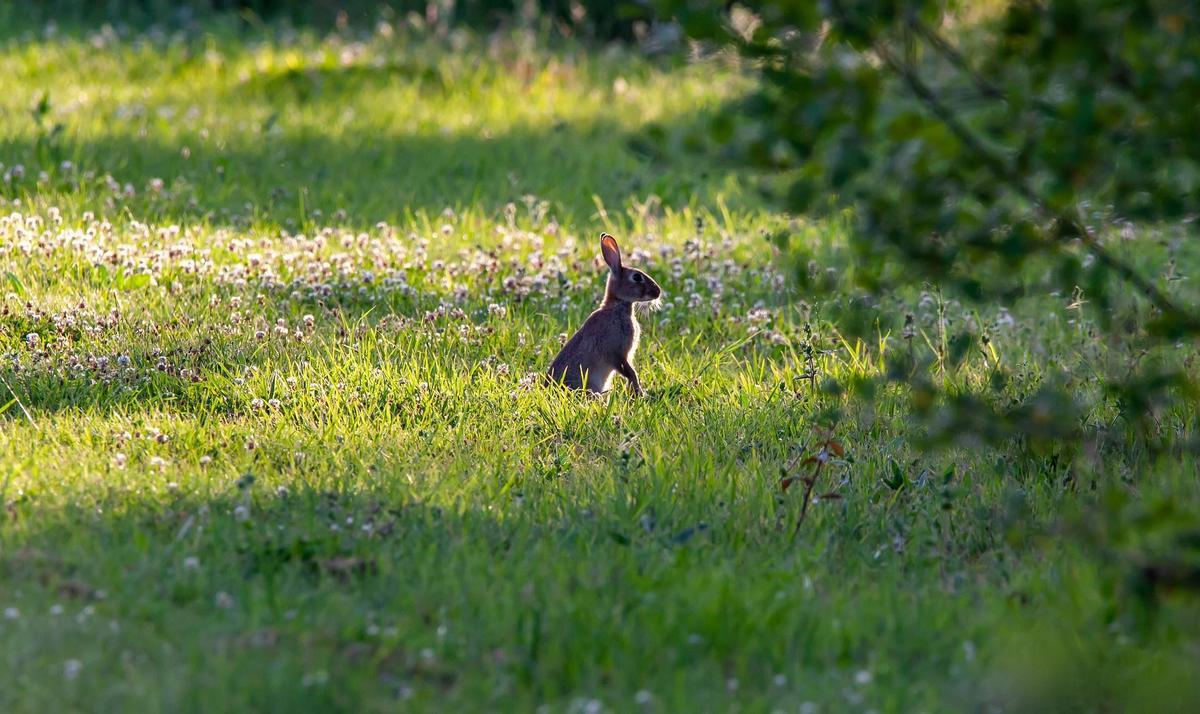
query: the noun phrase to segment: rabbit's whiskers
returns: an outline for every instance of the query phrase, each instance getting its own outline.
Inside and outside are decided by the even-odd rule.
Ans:
[[[655,312],[663,308],[663,300],[661,296],[659,298],[649,301],[640,302],[635,304],[635,307],[638,311],[647,313],[651,312]]]

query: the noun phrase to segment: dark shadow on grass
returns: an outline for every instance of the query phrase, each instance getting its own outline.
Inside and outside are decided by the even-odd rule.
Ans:
[[[522,0],[461,0],[431,5],[428,0],[174,0],[170,2],[143,0],[39,0],[21,12],[0,13],[0,19],[9,19],[15,31],[38,32],[48,21],[60,24],[59,33],[83,33],[83,28],[98,27],[106,23],[126,27],[181,31],[218,23],[252,34],[267,28],[278,30],[293,28],[318,32],[370,32],[381,18],[392,20],[411,15],[431,24],[433,31],[444,33],[458,28],[487,33],[531,24],[525,17],[529,6]],[[654,16],[645,3],[604,0],[541,0],[533,24],[566,35],[597,41],[634,40],[636,23],[647,22]]]
[[[581,502],[556,515],[523,512],[519,492],[508,495],[512,507],[448,509],[414,500],[401,485],[357,486],[349,474],[343,487],[311,488],[293,475],[285,487],[269,486],[247,474],[203,495],[186,481],[178,495],[155,499],[118,491],[95,494],[95,507],[46,508],[25,497],[10,503],[6,517],[23,526],[9,534],[0,553],[0,577],[24,597],[3,604],[22,608],[27,629],[7,641],[9,655],[21,654],[9,678],[44,674],[42,658],[82,657],[105,677],[120,678],[121,658],[98,658],[91,647],[149,648],[158,653],[143,665],[159,676],[176,678],[175,696],[195,698],[207,682],[233,676],[274,698],[269,710],[308,710],[321,694],[294,685],[308,670],[326,669],[333,686],[344,680],[359,683],[346,694],[387,699],[389,691],[415,687],[448,697],[458,696],[462,681],[502,674],[542,697],[560,696],[586,683],[590,670],[564,670],[563,653],[573,650],[573,637],[588,637],[610,657],[636,656],[622,634],[631,620],[653,622],[658,614],[652,601],[643,597],[646,570],[672,573],[669,551],[700,550],[711,556],[687,562],[732,565],[737,554],[704,532],[682,541],[665,523],[653,530],[601,507],[596,513]],[[53,605],[70,617],[121,624],[106,639],[64,640],[53,634],[54,616],[44,614]],[[107,688],[92,708],[136,710],[136,688]],[[705,609],[682,608],[679,637],[707,626]],[[714,668],[735,643],[716,642],[698,653]],[[683,582],[669,592],[683,602],[704,597]],[[708,565],[682,571],[684,577],[702,578]],[[662,655],[641,653],[649,666]],[[439,648],[437,659],[421,653],[429,647]],[[621,617],[596,616],[617,609]],[[600,572],[595,562],[615,564]]]
[[[397,127],[371,132],[357,127],[329,133],[280,128],[272,116],[223,145],[194,135],[169,144],[116,131],[96,140],[0,138],[0,154],[7,165],[24,164],[26,177],[0,189],[0,195],[11,199],[83,193],[100,213],[149,221],[241,226],[266,224],[297,230],[328,224],[364,228],[381,221],[400,223],[425,216],[434,224],[445,209],[477,208],[492,216],[501,216],[512,203],[523,217],[538,201],[548,201],[549,216],[567,224],[595,221],[600,201],[607,210],[624,209],[655,195],[667,206],[715,206],[719,197],[736,204],[755,197],[729,195],[727,170],[679,147],[681,135],[705,131],[706,115],[689,116],[667,132],[628,131],[613,122],[565,123],[516,129],[492,135],[418,131]],[[105,173],[138,193],[130,199],[103,184]],[[49,172],[49,183],[37,182],[41,170]],[[65,160],[75,166],[69,170],[60,169]]]

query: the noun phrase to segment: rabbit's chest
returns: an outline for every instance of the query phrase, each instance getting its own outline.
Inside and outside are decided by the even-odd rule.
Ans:
[[[641,330],[640,325],[635,317],[629,323],[624,352],[627,356],[627,360],[632,360],[634,354],[638,346],[640,338]]]

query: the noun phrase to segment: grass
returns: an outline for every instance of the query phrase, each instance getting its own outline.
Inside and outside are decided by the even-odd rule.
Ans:
[[[925,450],[905,393],[884,390],[867,409],[820,385],[883,372],[888,351],[912,350],[933,358],[932,377],[950,389],[978,389],[1001,366],[1014,375],[997,399],[1021,401],[1057,366],[1088,390],[1088,372],[1120,355],[1088,334],[1088,320],[1062,296],[1044,295],[986,314],[927,294],[886,295],[875,340],[843,338],[832,316],[850,288],[821,299],[797,293],[766,235],[787,229],[837,285],[853,273],[839,225],[783,216],[761,201],[751,180],[684,150],[705,115],[746,88],[735,68],[507,37],[429,37],[399,27],[367,37],[266,31],[245,35],[218,23],[178,36],[64,31],[52,38],[11,31],[0,48],[0,268],[7,284],[0,322],[0,502],[0,708],[4,711],[440,711],[961,711],[996,707],[1181,711],[1196,701],[1197,606],[1188,593],[1159,600],[1151,614],[1132,609],[1119,585],[1123,565],[1071,530],[1101,503],[1121,502],[1116,532],[1150,513],[1187,525],[1199,510],[1195,464],[1149,456],[1124,443],[1097,453],[1075,444]],[[608,229],[669,294],[663,311],[646,314],[638,366],[649,395],[589,399],[540,387],[534,379],[601,296],[597,234]],[[802,497],[779,483],[819,450],[827,426],[846,453],[828,461],[802,529],[793,537]],[[970,324],[992,337],[955,369],[943,361],[946,327]],[[1160,416],[1163,430],[1194,436],[1196,407],[1182,402]],[[1170,249],[1149,241],[1138,260],[1160,266]],[[916,337],[900,337],[905,312],[917,316]],[[1154,533],[1121,544],[1125,550],[1153,546]]]

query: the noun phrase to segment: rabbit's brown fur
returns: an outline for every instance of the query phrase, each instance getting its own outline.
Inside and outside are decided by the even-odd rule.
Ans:
[[[619,373],[628,380],[635,394],[642,394],[641,386],[632,362],[639,341],[640,327],[634,314],[634,304],[658,299],[662,292],[658,284],[642,271],[622,266],[618,244],[611,235],[601,234],[602,254],[610,269],[604,301],[560,351],[550,367],[549,375],[552,380],[574,389],[586,388],[588,392],[600,393],[608,390],[614,372]]]

